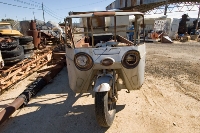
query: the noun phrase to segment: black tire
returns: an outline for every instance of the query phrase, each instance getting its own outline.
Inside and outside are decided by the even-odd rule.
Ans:
[[[24,51],[31,50],[35,49],[34,48],[34,44],[31,42],[30,42],[25,45],[21,45],[24,49]]]
[[[29,42],[33,41],[33,37],[31,36],[22,36],[24,37],[20,37],[19,40],[20,45],[25,45]]]
[[[15,57],[21,55],[23,52],[24,51],[22,46],[18,45],[16,48],[10,51],[3,51],[1,52],[2,54],[3,59]]]
[[[8,58],[4,59],[5,66],[6,65],[12,65],[23,60],[24,58],[24,52],[22,52],[21,55],[20,55],[16,57]]]
[[[12,50],[16,48],[19,44],[19,40],[16,38],[14,39],[13,40],[13,41],[8,43],[4,43],[0,42],[0,49],[1,51],[8,50]]]
[[[105,127],[110,127],[112,124],[115,116],[116,110],[116,102],[112,102],[112,104],[108,104],[109,99],[108,94],[108,92],[96,92],[95,95],[95,112],[97,121],[100,126]]]

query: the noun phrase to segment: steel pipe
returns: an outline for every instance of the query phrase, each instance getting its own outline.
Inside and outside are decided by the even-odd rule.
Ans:
[[[4,108],[4,110],[0,112],[0,125],[7,119],[18,109],[23,106],[27,105],[31,98],[32,97],[34,96],[47,84],[61,71],[64,66],[64,63],[63,65],[62,60],[55,65],[52,65],[52,67],[42,71],[42,72],[33,83],[32,83],[16,98],[8,107]]]
[[[24,98],[18,97],[20,98],[15,99],[8,107],[4,108],[4,110],[0,112],[0,125],[14,113],[24,102]]]

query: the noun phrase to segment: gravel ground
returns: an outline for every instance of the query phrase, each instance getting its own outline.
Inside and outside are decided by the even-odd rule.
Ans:
[[[18,110],[6,121],[0,126],[0,132],[3,133],[56,133],[72,132],[77,133],[105,133],[170,133],[200,133],[200,60],[200,43],[188,42],[186,43],[160,44],[147,43],[146,71],[145,76],[145,82],[140,90],[131,91],[131,93],[126,93],[126,89],[119,92],[119,99],[117,103],[117,113],[113,125],[109,128],[103,128],[98,126],[95,119],[94,108],[94,100],[91,94],[92,93],[76,94],[71,91],[69,87],[67,72],[66,67],[58,74],[56,78],[33,98],[26,107]],[[21,93],[28,83],[30,83],[29,79],[33,78],[34,74],[16,85],[12,89],[0,96],[0,109],[2,109]]]

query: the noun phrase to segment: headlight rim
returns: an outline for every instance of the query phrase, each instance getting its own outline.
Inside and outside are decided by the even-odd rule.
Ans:
[[[128,69],[132,69],[138,66],[139,63],[141,58],[140,59],[140,55],[139,51],[135,50],[130,50],[128,51],[124,54],[122,58],[121,63],[123,67]],[[125,58],[129,55],[131,54],[135,54],[134,55],[136,58],[136,60],[134,64],[132,65],[126,63]],[[138,56],[135,55],[136,52]]]
[[[94,65],[92,57],[88,54],[84,52],[78,52],[80,53],[76,53],[74,56],[74,63],[77,69],[79,69],[81,71],[85,71],[90,70],[93,66]],[[79,56],[80,56],[83,55],[87,57],[85,58],[87,58],[89,62],[87,66],[85,67],[80,67],[80,64],[79,66],[76,60]]]

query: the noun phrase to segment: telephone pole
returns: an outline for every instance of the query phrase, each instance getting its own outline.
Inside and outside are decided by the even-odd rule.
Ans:
[[[165,8],[164,15],[168,14],[167,13],[168,5],[168,0],[166,0],[165,3]]]
[[[43,17],[44,22],[45,22],[44,11],[43,3],[42,1],[42,5]]]
[[[36,12],[33,11],[34,20],[37,20],[35,18],[35,14],[34,13]]]

